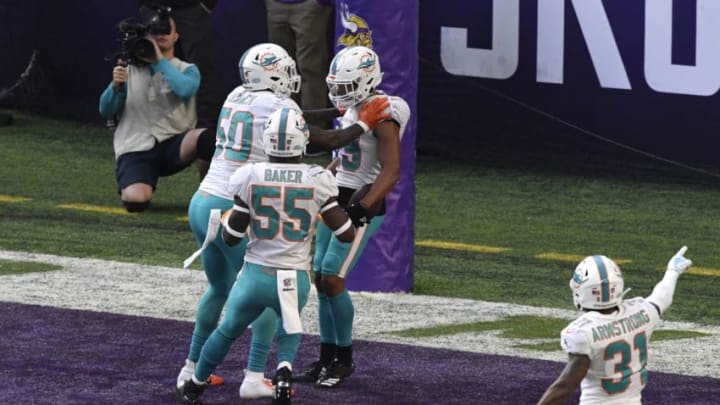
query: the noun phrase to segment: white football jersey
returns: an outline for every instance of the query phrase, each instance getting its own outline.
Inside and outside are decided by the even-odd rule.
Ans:
[[[337,151],[336,156],[342,157],[342,161],[337,170],[337,180],[339,186],[355,189],[374,182],[381,170],[381,166],[378,160],[378,141],[371,129],[360,136],[357,140]],[[400,124],[399,135],[402,137],[410,117],[410,109],[406,101],[400,97],[388,96],[393,120]],[[341,128],[347,128],[358,121],[359,105],[347,110],[341,120]],[[372,99],[374,95],[367,99]]]
[[[641,404],[641,392],[647,381],[647,371],[648,347],[651,336],[660,323],[660,319],[657,309],[648,301],[640,296],[623,302],[614,314],[602,314],[596,311],[588,311],[567,326],[561,333],[561,345],[563,350],[568,353],[587,355],[590,359],[590,369],[581,384],[581,394],[580,403],[584,405],[601,404]]]
[[[285,107],[299,110],[298,105],[290,98],[279,95],[269,91],[250,91],[239,85],[227,97],[219,116],[216,140],[216,149],[208,172],[198,189],[223,198],[232,199],[232,195],[227,193],[227,182],[229,178],[237,169],[245,164],[267,160],[264,151],[262,136],[265,123],[269,115],[276,110]]]
[[[232,195],[236,195],[248,205],[250,213],[250,221],[246,234],[248,241],[245,257],[246,261],[273,268],[310,270],[311,266],[310,250],[316,222],[321,207],[332,197],[337,197],[338,189],[336,181],[331,172],[318,165],[261,162],[247,165],[237,170],[231,177],[228,186],[228,192]]]

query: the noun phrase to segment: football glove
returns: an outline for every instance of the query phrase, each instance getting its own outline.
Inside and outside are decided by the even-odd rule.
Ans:
[[[684,272],[692,265],[692,261],[684,257],[684,255],[687,250],[687,246],[683,246],[669,261],[667,265],[667,271],[674,271],[681,275]]]
[[[366,224],[370,223],[370,219],[367,211],[361,204],[357,203],[353,203],[346,207],[346,211],[353,224],[356,228],[364,226]]]
[[[358,114],[358,124],[361,125],[366,132],[370,129],[374,128],[378,123],[391,117],[390,105],[387,97],[376,97],[368,102],[363,104]]]

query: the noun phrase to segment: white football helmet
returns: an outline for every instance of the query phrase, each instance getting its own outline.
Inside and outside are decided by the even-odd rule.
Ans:
[[[291,58],[285,49],[278,45],[270,43],[262,43],[252,47],[244,53],[239,62],[239,69],[242,83],[244,87],[252,91],[265,90],[270,90],[276,93],[288,96],[292,93],[296,93],[300,90],[301,78],[297,72],[295,61]]]
[[[346,47],[339,51],[332,60],[326,80],[329,90],[329,97],[334,105],[339,108],[346,109],[355,105],[368,98],[382,81],[382,74],[378,56],[372,49],[362,46]]]
[[[266,121],[262,138],[266,155],[277,157],[293,157],[302,156],[309,141],[309,129],[300,111],[289,108],[282,108],[273,112]]]
[[[576,268],[569,284],[573,294],[574,303],[577,309],[605,309],[614,307],[621,304],[625,291],[623,277],[620,269],[616,263],[607,257],[602,255],[596,255],[587,257],[580,262]]]

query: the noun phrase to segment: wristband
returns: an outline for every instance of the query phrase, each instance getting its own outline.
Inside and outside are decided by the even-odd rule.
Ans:
[[[232,229],[229,224],[228,218],[226,218],[223,223],[224,228],[227,233],[236,238],[241,239],[245,236],[245,232],[239,232]]]
[[[332,202],[322,207],[320,211],[321,214],[324,213],[330,209],[334,207],[338,206],[337,200]]]
[[[361,121],[357,121],[356,124],[360,126],[363,130],[363,133],[367,132],[371,129],[370,128],[365,122]]]
[[[248,208],[235,204],[234,204],[232,208],[235,211],[241,212],[242,213],[249,214],[249,212]]]
[[[352,225],[352,224],[351,220],[348,219],[341,227],[333,231],[334,234],[338,236],[342,234],[349,229]]]

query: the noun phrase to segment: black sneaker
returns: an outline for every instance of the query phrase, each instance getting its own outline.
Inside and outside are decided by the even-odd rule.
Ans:
[[[273,379],[273,384],[274,388],[273,393],[272,405],[291,405],[292,390],[291,383],[292,375],[290,370],[286,367],[278,369]]]
[[[320,373],[323,368],[323,364],[319,361],[315,361],[307,369],[297,376],[293,376],[293,382],[315,382],[318,380]]]
[[[193,382],[191,378],[190,380],[186,380],[180,388],[176,388],[176,396],[179,402],[183,404],[199,404],[199,398],[206,388],[207,384],[198,385]]]
[[[343,363],[336,359],[328,366],[322,369],[315,385],[319,388],[332,388],[338,385],[346,378],[353,374],[355,367],[354,363]]]

